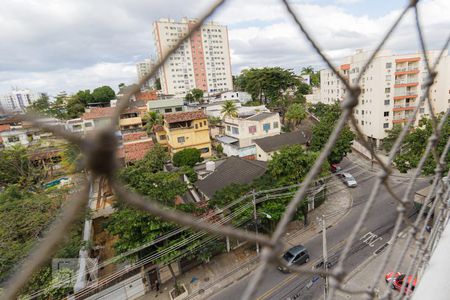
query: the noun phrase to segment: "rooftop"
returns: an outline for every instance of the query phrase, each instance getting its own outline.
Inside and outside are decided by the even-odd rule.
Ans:
[[[204,119],[207,117],[206,116],[203,111],[198,110],[198,111],[181,112],[164,114],[164,118],[166,122],[170,124],[171,123],[183,122],[188,121],[200,119]]]
[[[148,138],[148,137],[147,133],[143,131],[139,131],[139,132],[128,133],[123,135],[123,140],[124,142],[140,140],[144,138]]]
[[[263,138],[254,140],[254,141],[263,151],[268,152],[276,151],[284,146],[287,146],[297,144],[303,145],[306,144],[310,137],[309,134],[303,131],[294,131],[296,132],[291,132]]]
[[[246,118],[246,120],[256,121],[260,121],[273,116],[278,114],[279,113],[274,113],[262,112],[257,114],[256,114],[250,117]]]
[[[84,113],[81,117],[82,119],[86,120],[93,119],[108,118],[112,117],[115,109],[114,107],[94,107],[96,108],[92,108],[88,111]]]
[[[195,182],[196,187],[209,198],[212,198],[216,192],[233,183],[240,184],[245,184],[250,183],[255,179],[261,176],[265,173],[267,166],[267,162],[249,160],[233,156],[228,158],[216,168],[214,172],[202,180]]]
[[[125,162],[126,163],[135,161],[143,159],[146,154],[154,145],[153,141],[149,138],[144,140],[132,141],[124,143],[122,148],[118,149],[118,153],[117,154],[119,158],[124,158]]]

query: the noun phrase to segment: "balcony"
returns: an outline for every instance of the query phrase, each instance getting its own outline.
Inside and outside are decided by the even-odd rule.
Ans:
[[[418,96],[417,92],[404,92],[406,93],[402,93],[398,95],[394,95],[394,100],[400,100],[410,98],[417,98]]]
[[[409,87],[418,86],[418,79],[412,79],[410,80],[396,80],[394,86],[394,88]]]
[[[416,62],[420,61],[420,57],[412,57],[408,58],[396,59],[395,62],[397,63],[412,62]]]
[[[415,74],[419,73],[419,68],[417,67],[403,67],[401,68],[397,68],[394,74],[396,75],[400,75]]]
[[[398,105],[394,105],[393,111],[408,111],[413,110],[417,107],[415,106],[407,103],[407,104]]]
[[[142,121],[141,117],[134,117],[130,118],[126,118],[120,119],[119,124],[121,127],[124,126],[141,125],[142,125]]]

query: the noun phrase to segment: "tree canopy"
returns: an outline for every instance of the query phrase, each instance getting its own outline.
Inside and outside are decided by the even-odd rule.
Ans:
[[[285,117],[290,123],[292,127],[293,128],[290,129],[295,130],[300,123],[307,117],[307,113],[303,105],[298,103],[294,103],[288,107]]]
[[[108,102],[116,97],[114,90],[111,87],[107,86],[102,86],[93,90],[92,94],[93,100],[89,99],[88,102],[89,103],[93,103],[89,101],[91,101],[96,102],[94,103],[101,102]]]
[[[424,153],[430,137],[433,133],[432,121],[428,118],[422,118],[419,122],[419,126],[410,130],[407,135],[400,149],[399,153],[394,160],[394,164],[400,171],[404,173],[411,169],[416,168],[421,158]],[[446,142],[450,137],[450,119],[447,119],[443,127],[441,135],[437,143],[436,152],[439,158],[445,147]],[[436,163],[432,154],[428,158],[425,162],[422,172],[425,175],[430,175],[435,173]],[[445,169],[443,170],[445,174],[450,166],[450,153],[447,153]],[[438,116],[438,120],[442,119],[442,114]]]
[[[336,123],[340,116],[341,110],[338,103],[328,105],[319,103],[320,105],[313,106],[311,110],[313,111],[316,116],[320,118],[319,122],[312,127],[312,138],[310,148],[313,151],[320,151],[328,140],[332,133]],[[351,152],[351,148],[355,135],[350,129],[348,125],[345,125],[341,131],[338,138],[329,155],[328,158],[329,163],[339,163],[347,154]]]
[[[198,102],[202,103],[203,101],[203,97],[204,93],[203,90],[196,88],[194,88],[186,94],[185,99],[186,101],[191,102]]]
[[[197,163],[202,161],[201,154],[200,150],[195,148],[186,148],[174,154],[172,160],[174,165],[178,167],[184,166],[188,166],[193,167]]]
[[[315,86],[316,87],[320,86],[320,72],[318,71],[314,71],[314,68],[311,66],[307,66],[309,67],[303,67],[301,71],[301,74],[304,75],[309,75],[310,77],[310,82],[311,86]]]
[[[387,136],[383,139],[382,143],[382,147],[386,152],[390,152],[396,140],[400,134],[402,130],[402,126],[399,124],[394,124],[394,125],[391,130],[386,130],[386,132]]]
[[[273,156],[272,160],[269,163],[267,172],[272,176],[273,180],[282,185],[296,184],[302,181],[311,168],[319,155],[319,153],[305,150],[301,145],[291,145],[283,148]],[[329,163],[324,163],[320,176],[321,177],[326,175],[329,171]]]

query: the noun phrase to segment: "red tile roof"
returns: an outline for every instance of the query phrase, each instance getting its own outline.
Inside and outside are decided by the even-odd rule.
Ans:
[[[140,132],[136,132],[125,134],[123,136],[123,140],[124,142],[140,140],[143,138],[148,138],[148,137],[147,133],[143,131],[138,131]]]
[[[128,142],[129,143],[124,143],[123,148],[123,157],[125,158],[125,162],[131,162],[143,159],[146,154],[154,145],[153,141],[151,139],[147,139],[147,140]],[[119,152],[119,158],[120,156],[120,150]]]
[[[82,119],[87,120],[92,119],[107,118],[112,117],[115,109],[114,107],[94,107],[96,108],[91,108],[89,112],[85,112],[81,117]]]
[[[168,123],[172,123],[202,119],[207,118],[203,111],[199,110],[197,111],[181,112],[164,114],[164,118]]]
[[[153,132],[156,132],[154,133],[164,131],[164,127],[161,125],[154,125],[153,128]]]
[[[3,124],[5,125],[0,125],[0,132],[7,131],[9,131],[11,128],[12,127],[8,124]]]
[[[153,100],[157,100],[158,98],[157,91],[155,90],[151,90],[153,91],[140,92],[135,95],[136,100],[149,101]]]

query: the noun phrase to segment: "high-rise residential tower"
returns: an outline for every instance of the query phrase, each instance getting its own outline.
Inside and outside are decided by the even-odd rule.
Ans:
[[[227,27],[213,22],[206,23],[185,42],[167,61],[160,70],[161,85],[163,93],[168,94],[183,95],[195,88],[201,89],[206,93],[214,93],[232,90],[232,80],[230,56]],[[156,51],[159,58],[176,44],[181,37],[189,32],[195,24],[195,20],[184,18],[180,22],[170,19],[161,19],[153,23],[153,34],[155,41]]]
[[[358,105],[354,108],[354,116],[365,135],[378,144],[378,141],[386,137],[386,130],[392,129],[394,124],[404,124],[413,112],[425,90],[425,83],[429,76],[426,66],[423,53],[405,54],[394,54],[386,50],[378,53],[361,79],[361,93]],[[450,107],[450,59],[446,50],[437,68],[438,74],[430,91],[432,107],[435,113],[444,112]],[[320,102],[331,103],[344,100],[347,93],[346,88],[333,72],[329,69],[320,71],[321,83]],[[356,84],[357,78],[361,72],[371,53],[357,50],[355,54],[345,59],[344,63],[337,70],[349,80],[350,84]],[[422,104],[419,109],[416,125],[421,118],[430,114],[428,105]],[[427,55],[432,66],[439,55],[440,51],[428,51]]]

